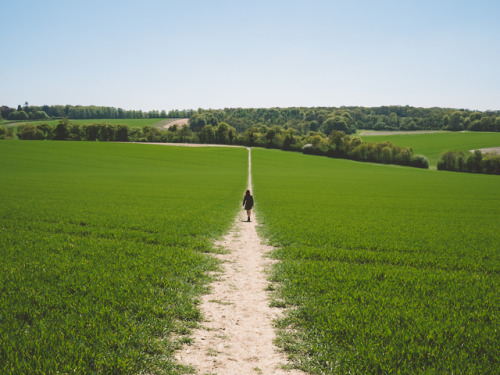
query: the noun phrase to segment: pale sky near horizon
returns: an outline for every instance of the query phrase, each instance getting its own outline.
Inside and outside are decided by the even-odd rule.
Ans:
[[[156,110],[239,107],[352,106],[407,105],[419,107],[445,107],[478,110],[500,110],[500,2],[496,0],[381,0],[377,1],[363,0],[337,1],[305,0],[204,1],[116,0],[3,0],[1,6],[0,104],[14,107],[27,101],[31,105],[93,105],[118,107],[130,110]]]

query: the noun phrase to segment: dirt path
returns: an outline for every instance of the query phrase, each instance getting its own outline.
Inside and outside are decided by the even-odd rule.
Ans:
[[[492,148],[487,148],[477,149],[480,150],[483,154],[488,153],[493,153],[500,154],[500,147],[490,147]],[[470,152],[474,152],[476,150],[469,150]]]
[[[163,120],[156,124],[154,126],[161,129],[167,129],[172,126],[177,125],[178,127],[182,127],[184,125],[188,125],[189,123],[189,118],[182,118],[180,119],[167,119]]]
[[[211,293],[204,296],[200,307],[204,317],[202,328],[195,330],[193,334],[193,345],[187,345],[175,355],[178,362],[196,368],[196,374],[234,375],[239,374],[304,374],[296,370],[286,371],[281,368],[286,362],[286,358],[273,344],[275,333],[271,321],[278,316],[281,310],[269,307],[269,298],[265,290],[268,283],[265,270],[274,262],[264,255],[273,248],[262,244],[256,230],[257,223],[254,216],[251,222],[246,222],[246,213],[243,209],[238,215],[230,232],[217,244],[228,250],[227,254],[217,255],[223,262],[223,271],[216,282],[211,285]],[[251,155],[249,149],[249,178],[248,187],[252,192],[251,177]]]

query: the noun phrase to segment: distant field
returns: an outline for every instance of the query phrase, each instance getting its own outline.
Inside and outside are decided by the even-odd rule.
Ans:
[[[185,148],[148,145],[84,142],[0,141],[0,202],[0,374],[104,373],[108,374],[179,373],[171,355],[176,344],[170,334],[182,332],[200,316],[195,302],[208,278],[206,272],[216,269],[215,259],[204,254],[213,251],[212,239],[220,236],[233,222],[247,178],[247,150],[234,148]]]
[[[153,126],[165,120],[157,118],[151,118],[146,119],[88,119],[84,120],[78,119],[71,119],[70,122],[76,124],[108,123],[116,125],[121,124],[125,124],[131,127],[136,127]],[[18,122],[5,122],[0,123],[0,125],[9,126],[18,126],[27,123],[36,125],[39,124],[47,124],[55,126],[60,120],[51,120],[49,121],[40,121]],[[167,119],[173,121],[176,119]]]
[[[386,132],[382,132],[382,135],[361,135],[362,140],[368,142],[378,142],[389,141],[394,144],[405,147],[412,147],[415,154],[423,154],[428,158],[430,166],[436,166],[440,154],[445,151],[456,151],[463,150],[465,151],[479,148],[496,147],[500,147],[500,133],[480,132],[451,132],[419,133],[410,133],[395,135],[391,135]]]
[[[258,217],[263,224],[263,233],[279,248],[274,255],[283,262],[275,265],[273,279],[282,283],[277,303],[291,307],[291,311],[280,326],[290,328],[281,333],[281,339],[299,366],[316,374],[493,374],[500,368],[500,277],[500,176],[453,173],[385,165],[378,165],[268,150],[253,150],[252,155],[254,192]],[[472,134],[479,144],[492,134]],[[444,134],[453,139],[470,134]],[[448,138],[436,138],[434,148]]]

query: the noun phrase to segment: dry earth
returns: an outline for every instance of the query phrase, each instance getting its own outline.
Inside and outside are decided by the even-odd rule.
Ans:
[[[180,119],[172,121],[170,119],[162,121],[158,124],[156,126],[163,129],[167,129],[172,126],[177,125],[178,127],[182,127],[184,125],[188,125],[189,123],[189,119],[187,118],[182,118],[184,119]]]
[[[487,148],[477,149],[480,150],[482,154],[489,153],[493,153],[500,154],[500,147],[493,147],[491,148]],[[476,150],[470,150],[470,152],[474,152]]]
[[[246,222],[246,212],[242,210],[229,233],[220,241],[216,243],[228,251],[216,256],[223,261],[223,271],[211,286],[211,293],[202,297],[200,308],[204,317],[201,327],[193,332],[193,343],[186,346],[175,355],[179,363],[192,366],[196,369],[196,374],[212,374],[225,375],[248,374],[305,374],[297,370],[286,371],[282,368],[286,363],[286,356],[273,345],[275,334],[272,321],[280,315],[280,309],[270,307],[266,288],[268,284],[266,271],[273,262],[265,254],[273,248],[263,244],[256,231],[258,224],[253,216],[251,222]],[[249,188],[251,191],[250,167],[249,165]]]

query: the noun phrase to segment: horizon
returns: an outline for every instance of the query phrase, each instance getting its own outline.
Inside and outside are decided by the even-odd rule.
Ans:
[[[301,108],[336,108],[340,109],[345,108],[370,108],[393,107],[404,107],[415,108],[430,109],[437,108],[451,110],[474,112],[500,112],[500,109],[495,109],[479,110],[467,108],[460,108],[432,106],[426,107],[422,106],[402,105],[387,105],[371,106],[351,105],[329,106],[308,106],[270,107],[231,107],[209,108],[173,108],[169,109],[159,108],[155,108],[146,110],[134,108],[127,108],[104,105],[97,105],[91,104],[87,105],[77,104],[45,104],[41,105],[28,103],[29,107],[57,106],[88,107],[106,107],[120,109],[127,111],[141,111],[145,113],[152,111],[156,111],[160,112],[164,110],[168,113],[171,111],[192,111],[194,112],[198,110],[209,111],[222,111],[228,109],[274,109]],[[24,107],[24,103],[13,106],[9,106],[7,107],[17,109],[18,106]],[[1,103],[0,106],[7,105]]]
[[[141,111],[194,109],[324,107],[359,107],[406,106],[421,108],[446,108],[485,112],[500,110],[500,76],[497,66],[500,55],[500,27],[495,16],[500,12],[500,4],[492,0],[464,1],[410,1],[404,3],[388,0],[376,4],[363,0],[349,2],[318,0],[309,1],[257,0],[250,5],[226,0],[218,0],[209,3],[193,0],[181,2],[152,0],[141,1],[91,0],[84,3],[66,3],[55,0],[44,1],[27,0],[22,2],[8,1],[3,6],[4,19],[0,26],[6,52],[0,62],[0,104],[14,108],[27,102],[32,106],[63,105],[50,103],[81,103],[72,105],[113,107]]]

